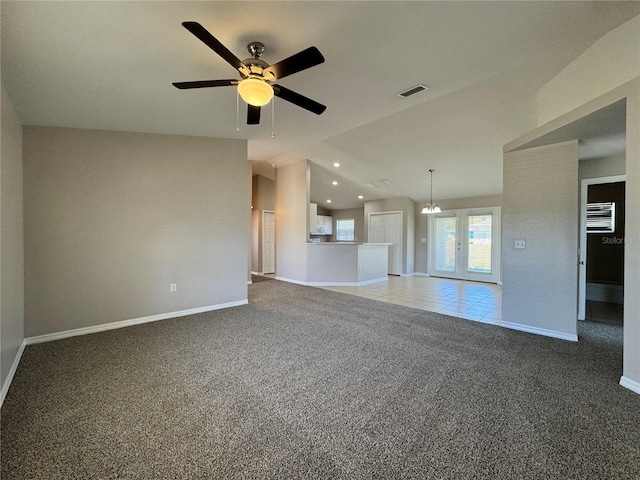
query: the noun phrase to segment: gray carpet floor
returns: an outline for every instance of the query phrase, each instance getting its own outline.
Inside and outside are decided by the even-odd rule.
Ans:
[[[1,471],[3,479],[210,479],[222,478],[467,479],[640,479],[640,396],[617,385],[621,374],[622,330],[618,325],[582,324],[579,343],[567,342],[348,295],[271,280],[251,284],[249,305],[36,345],[27,347],[1,412]]]

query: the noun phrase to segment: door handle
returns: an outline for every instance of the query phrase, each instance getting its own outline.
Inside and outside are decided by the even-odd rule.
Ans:
[[[584,265],[584,261],[579,261],[579,263],[580,265]]]

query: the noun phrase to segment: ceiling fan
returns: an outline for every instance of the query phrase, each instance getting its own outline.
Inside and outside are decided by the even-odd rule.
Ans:
[[[259,42],[252,42],[247,47],[252,57],[241,61],[201,25],[196,22],[189,21],[181,23],[184,27],[236,69],[240,72],[241,79],[208,80],[183,82],[173,82],[174,86],[179,89],[188,89],[227,86],[237,86],[239,94],[248,105],[247,124],[254,125],[260,123],[260,117],[261,107],[269,103],[274,95],[318,115],[322,114],[326,110],[326,106],[273,82],[290,75],[322,63],[325,59],[316,47],[310,47],[273,65],[268,64],[260,58],[264,50],[264,45]]]

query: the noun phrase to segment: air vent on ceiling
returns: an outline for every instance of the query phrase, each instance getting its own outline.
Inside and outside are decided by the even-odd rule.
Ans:
[[[389,186],[395,185],[396,184],[392,181],[388,179],[384,179],[386,180],[382,180],[383,183]]]
[[[419,84],[404,91],[398,94],[398,96],[405,98],[418,93],[426,90],[430,88],[425,85],[421,84]]]

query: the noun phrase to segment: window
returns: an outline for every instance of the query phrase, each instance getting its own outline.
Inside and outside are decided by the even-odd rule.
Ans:
[[[354,226],[355,224],[354,219],[336,219],[336,241],[354,241]]]
[[[586,227],[587,233],[615,233],[615,202],[602,202],[600,203],[587,203],[587,212]]]

